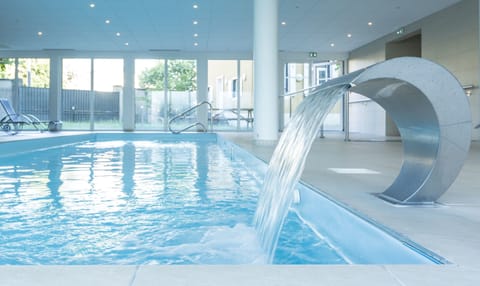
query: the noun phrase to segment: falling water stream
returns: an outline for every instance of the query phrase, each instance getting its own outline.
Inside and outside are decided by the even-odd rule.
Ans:
[[[339,85],[321,89],[321,86],[302,101],[283,133],[273,154],[266,173],[263,189],[260,195],[258,204],[254,219],[254,223],[260,238],[260,242],[268,256],[268,262],[272,262],[278,240],[279,234],[293,198],[293,193],[303,171],[306,159],[312,144],[315,139],[326,116],[336,103],[340,99],[350,86],[346,85]]]

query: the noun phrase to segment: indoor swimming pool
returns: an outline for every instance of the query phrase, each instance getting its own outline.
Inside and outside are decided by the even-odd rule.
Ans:
[[[12,150],[9,154],[0,156],[0,265],[136,265],[169,264],[265,264],[265,254],[258,242],[257,233],[252,223],[267,164],[232,143],[215,134],[119,133],[91,133],[2,143],[3,150]],[[282,229],[273,262],[279,264],[415,264],[443,263],[443,259],[385,228],[375,224],[306,185],[299,184],[293,204]]]

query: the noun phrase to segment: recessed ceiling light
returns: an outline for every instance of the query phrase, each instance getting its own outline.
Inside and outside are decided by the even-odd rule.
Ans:
[[[95,8],[96,4],[95,6],[95,3],[91,3],[89,6],[91,7],[89,8]]]
[[[127,42],[124,43],[125,46],[129,46],[129,43]]]
[[[195,9],[197,9],[199,6],[196,4],[194,4],[193,7]]]
[[[106,24],[110,24],[110,20],[108,19],[106,19],[105,22]]]
[[[192,36],[196,38],[197,36],[198,38],[198,33],[196,33]]]
[[[282,26],[286,26],[288,24],[284,21],[282,21],[281,24]]]
[[[194,46],[198,46],[199,45],[196,41],[194,44]]]
[[[43,34],[44,33],[40,31],[36,34],[39,36],[42,36]]]
[[[193,25],[197,25],[198,23],[197,19],[196,21],[195,19],[193,22]]]
[[[118,32],[116,34],[117,37],[121,36],[121,34],[122,33]]]
[[[368,26],[372,26],[373,24],[373,22],[368,22]]]
[[[347,37],[350,38],[352,37],[352,34],[348,33],[350,34],[347,34]]]
[[[333,47],[336,45],[333,43],[331,43],[330,46]]]

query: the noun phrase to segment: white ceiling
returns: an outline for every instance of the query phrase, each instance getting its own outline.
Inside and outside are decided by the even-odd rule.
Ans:
[[[253,0],[58,0],[2,0],[0,7],[0,50],[22,50],[71,49],[85,51],[137,51],[160,50],[202,51],[235,51],[250,52],[252,47],[252,29]],[[286,21],[286,26],[279,25],[280,50],[291,51],[347,52],[392,32],[404,26],[460,1],[461,0],[280,0],[279,22]],[[199,21],[198,25],[192,25],[194,20]],[[95,3],[95,8],[90,8],[90,3]],[[199,5],[198,9],[193,8],[194,3]],[[198,33],[198,38],[193,37],[194,33]],[[373,26],[366,25],[370,20]],[[110,24],[104,23],[109,18]],[[39,37],[38,32],[44,33]],[[352,38],[346,37],[350,33]]]

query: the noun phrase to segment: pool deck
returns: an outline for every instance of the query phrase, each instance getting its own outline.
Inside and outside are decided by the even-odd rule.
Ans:
[[[308,157],[302,179],[373,220],[388,227],[448,260],[452,264],[444,265],[308,265],[304,266],[288,265],[267,265],[159,266],[0,266],[0,285],[74,285],[124,285],[133,286],[156,285],[247,285],[252,286],[269,285],[396,285],[400,286],[427,285],[480,285],[480,186],[478,177],[480,173],[480,142],[473,142],[468,159],[458,178],[451,187],[434,206],[394,206],[379,199],[372,194],[382,192],[394,180],[402,162],[402,147],[400,142],[380,140],[354,140],[346,143],[340,135],[327,133],[326,138],[316,140]],[[223,133],[222,135],[267,162],[274,150],[274,144],[255,144],[252,133]],[[31,133],[25,132],[14,136],[0,135],[0,142],[47,136],[57,136],[63,133]],[[343,174],[335,172],[330,168],[359,168],[379,172],[364,174]]]

